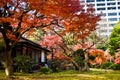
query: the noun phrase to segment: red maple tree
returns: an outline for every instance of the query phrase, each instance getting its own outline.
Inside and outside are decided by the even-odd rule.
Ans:
[[[67,18],[68,14],[70,16],[75,13],[81,10],[81,5],[77,4],[79,3],[79,0],[60,0],[0,0],[0,31],[2,34],[5,41],[6,47],[5,45],[6,52],[5,50],[6,57],[4,62],[5,64],[5,68],[7,72],[6,72],[8,76],[11,75],[12,71],[12,64],[11,51],[14,46],[19,40],[22,36],[24,34],[28,31],[30,31],[31,32],[33,28],[41,28],[49,26],[53,24],[56,25],[54,24],[59,25],[55,23],[55,19],[63,20]]]
[[[79,0],[0,0],[0,32],[1,32],[5,42],[5,53],[5,61],[4,61],[6,73],[9,77],[12,73],[12,60],[11,55],[12,49],[14,46],[26,32],[30,31],[32,34],[32,32],[34,28],[41,29],[45,27],[49,29],[53,29],[54,28],[53,25],[58,27],[62,28],[62,30],[61,34],[65,34],[66,32],[70,33],[74,32],[75,36],[76,34],[75,39],[81,38],[81,39],[86,37],[87,36],[92,32],[90,31],[94,31],[98,21],[100,20],[100,15],[95,15],[94,13],[94,9],[91,7],[89,7],[85,13],[83,6],[84,8],[84,6],[80,4]]]

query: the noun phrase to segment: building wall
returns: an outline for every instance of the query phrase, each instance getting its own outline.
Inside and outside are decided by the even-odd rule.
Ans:
[[[85,10],[86,10],[88,6],[87,5],[89,4],[93,4],[96,11],[96,13],[102,13],[102,18],[101,16],[102,20],[98,23],[100,24],[96,27],[100,28],[96,31],[100,34],[99,35],[106,36],[110,37],[108,36],[110,35],[114,25],[120,20],[120,0],[80,0],[82,3],[87,4],[85,6]]]

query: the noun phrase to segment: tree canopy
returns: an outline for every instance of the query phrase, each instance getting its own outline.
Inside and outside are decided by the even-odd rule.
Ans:
[[[118,50],[116,49],[120,49],[120,20],[114,27],[114,28],[110,36],[109,48],[110,50],[111,55],[112,55]]]
[[[25,32],[29,33],[28,32],[32,34],[32,33],[35,29],[34,28],[43,30],[44,32],[48,32],[48,30],[52,30],[56,31],[57,29],[60,33],[58,34],[75,33],[73,34],[77,36],[73,37],[77,40],[78,38],[82,39],[89,35],[90,33],[96,29],[97,21],[101,20],[100,19],[100,15],[96,15],[94,11],[96,10],[90,5],[87,10],[86,12],[84,9],[84,5],[80,4],[79,0],[0,0],[0,31],[3,37],[5,44],[5,59],[4,64],[5,62],[5,68],[7,72],[7,75],[10,75],[12,69],[9,67],[12,67],[12,60],[11,55],[12,49],[21,38],[23,35],[26,36]],[[59,31],[58,29],[59,27]]]

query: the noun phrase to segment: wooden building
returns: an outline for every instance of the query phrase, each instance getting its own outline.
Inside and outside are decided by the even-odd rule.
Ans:
[[[43,64],[47,63],[47,53],[48,55],[50,51],[47,49],[42,47],[38,44],[31,41],[27,39],[22,37],[22,38],[13,49],[12,54],[12,56],[13,58],[19,55],[25,55],[30,56],[31,59],[35,61],[35,62],[39,64],[39,63],[43,63]]]

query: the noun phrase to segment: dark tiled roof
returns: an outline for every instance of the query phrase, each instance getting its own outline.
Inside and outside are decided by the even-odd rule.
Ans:
[[[51,51],[46,48],[44,48],[40,45],[34,42],[23,37],[22,37],[19,43],[23,43],[21,44],[28,46],[32,46],[37,49],[40,50],[44,50],[48,52],[49,52]]]

